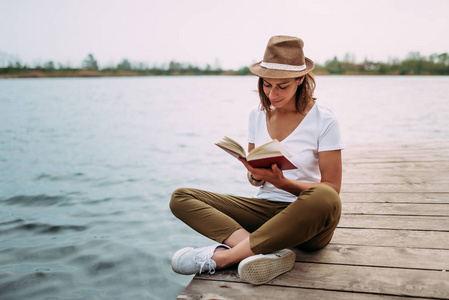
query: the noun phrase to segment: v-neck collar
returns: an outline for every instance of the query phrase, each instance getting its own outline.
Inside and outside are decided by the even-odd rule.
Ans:
[[[278,142],[280,142],[282,143],[288,139],[295,131],[299,130],[299,128],[303,126],[300,126],[307,120],[309,115],[315,110],[317,105],[316,101],[315,100],[312,107],[304,117],[302,121],[283,139]],[[265,114],[265,126],[266,132],[268,136],[271,140],[273,140],[268,129],[268,125],[266,116],[266,112]]]

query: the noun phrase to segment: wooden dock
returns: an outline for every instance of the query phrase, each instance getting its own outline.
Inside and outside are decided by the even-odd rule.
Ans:
[[[344,167],[342,192],[343,212],[340,223],[330,244],[323,249],[310,253],[297,251],[296,264],[292,270],[261,286],[253,286],[241,281],[234,268],[219,271],[213,275],[197,275],[178,297],[178,299],[358,299],[449,299],[449,140],[395,145],[389,144],[380,144],[350,147],[344,150]]]

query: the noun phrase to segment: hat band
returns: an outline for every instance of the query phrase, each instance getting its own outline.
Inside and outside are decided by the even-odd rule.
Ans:
[[[281,64],[275,63],[271,63],[261,61],[260,66],[269,69],[281,70],[288,71],[302,71],[306,69],[306,64],[298,66],[296,65]]]

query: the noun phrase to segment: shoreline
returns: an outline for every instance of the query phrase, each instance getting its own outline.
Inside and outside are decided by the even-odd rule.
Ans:
[[[173,72],[165,74],[141,73],[128,71],[110,72],[105,72],[89,70],[77,70],[79,71],[59,72],[53,72],[49,73],[40,71],[32,71],[13,74],[6,74],[0,75],[0,79],[11,79],[34,78],[86,78],[93,77],[97,78],[102,77],[160,77],[167,76],[165,77],[174,76],[249,76],[253,74],[242,74],[235,71],[224,71],[214,74],[190,73]],[[447,76],[449,75],[427,74],[421,74],[417,75],[411,74],[399,74],[399,72],[391,72],[383,74],[374,72],[355,72],[351,71],[340,74],[332,74],[326,71],[316,71],[312,73],[316,76]]]

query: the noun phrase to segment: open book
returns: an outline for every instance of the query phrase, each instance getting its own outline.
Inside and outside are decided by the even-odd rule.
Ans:
[[[225,136],[222,140],[216,143],[215,144],[233,156],[237,158],[241,157],[245,158],[248,163],[253,167],[258,168],[271,168],[271,164],[277,164],[280,169],[285,170],[294,169],[298,168],[288,159],[292,156],[281,144],[277,139],[271,141],[256,148],[251,151],[247,155],[243,147],[237,142]]]

